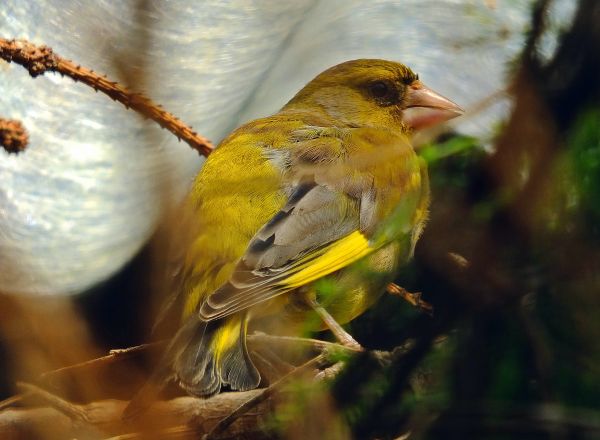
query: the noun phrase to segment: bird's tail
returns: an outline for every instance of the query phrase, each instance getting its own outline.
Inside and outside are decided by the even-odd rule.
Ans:
[[[242,391],[256,388],[260,380],[260,375],[252,363],[246,345],[247,317],[243,314],[230,316],[219,320],[204,322],[195,317],[195,331],[175,356],[173,367],[176,377],[184,389],[191,394],[202,397],[208,397],[218,392],[221,385],[229,385],[231,389]]]
[[[131,418],[144,411],[167,380],[175,378],[189,394],[201,397],[208,397],[218,392],[222,385],[228,385],[231,389],[241,391],[257,388],[260,381],[260,375],[250,359],[246,344],[247,318],[245,314],[237,314],[216,320],[205,322],[194,316],[190,317],[178,332],[169,345],[152,377],[133,398],[124,412],[124,418]]]

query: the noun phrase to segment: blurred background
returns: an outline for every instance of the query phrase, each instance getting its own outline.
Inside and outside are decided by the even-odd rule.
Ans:
[[[30,1],[6,0],[0,8],[0,38],[22,38],[52,47],[56,53],[145,93],[217,144],[231,129],[248,120],[275,112],[314,75],[338,62],[360,57],[396,59],[414,68],[424,83],[460,104],[468,114],[440,131],[423,134],[417,142],[429,165],[433,196],[431,219],[412,262],[398,274],[397,283],[411,291],[419,291],[434,308],[433,317],[390,295],[348,328],[367,349],[389,350],[409,343],[410,350],[383,365],[361,355],[331,387],[337,415],[314,423],[336,438],[392,438],[411,432],[413,438],[448,436],[503,438],[593,438],[599,434],[600,330],[598,323],[600,169],[599,95],[600,11],[595,1],[464,0],[420,1],[265,0],[184,2],[176,1],[85,2],[80,0]],[[0,153],[0,399],[14,395],[16,381],[39,382],[39,374],[102,355],[109,349],[146,342],[160,298],[170,212],[184,194],[203,160],[185,144],[112,100],[66,78],[50,74],[33,80],[22,67],[0,61],[0,118],[21,120],[29,132],[29,148],[19,155]],[[128,398],[147,368],[143,358],[130,361],[125,368],[75,375],[45,386],[71,400],[82,403],[103,398]],[[288,416],[270,419],[269,430],[295,437]],[[333,418],[345,428],[330,431]]]

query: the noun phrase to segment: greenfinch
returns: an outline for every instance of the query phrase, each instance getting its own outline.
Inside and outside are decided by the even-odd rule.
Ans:
[[[302,323],[311,311],[306,302],[320,303],[340,325],[358,316],[377,300],[401,263],[409,259],[427,218],[429,199],[428,178],[425,165],[409,144],[413,130],[458,116],[462,111],[457,105],[424,86],[413,71],[400,63],[374,59],[360,59],[339,64],[321,73],[296,94],[277,114],[247,123],[231,133],[208,158],[194,182],[187,202],[198,228],[183,252],[175,296],[183,303],[182,325],[169,345],[156,375],[160,380],[175,379],[188,393],[198,396],[212,396],[225,385],[234,390],[248,390],[257,387],[261,378],[249,355],[245,341],[249,323],[270,315],[287,327]]]

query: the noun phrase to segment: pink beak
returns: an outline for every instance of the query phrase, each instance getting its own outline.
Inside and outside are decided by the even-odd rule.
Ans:
[[[432,126],[459,116],[464,113],[463,109],[453,102],[430,89],[417,80],[412,83],[408,88],[403,115],[403,122],[414,129],[417,130]]]

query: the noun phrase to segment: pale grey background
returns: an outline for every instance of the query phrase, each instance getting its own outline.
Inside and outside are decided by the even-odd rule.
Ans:
[[[351,1],[343,0],[299,0],[163,1],[5,0],[0,7],[0,36],[24,38],[51,46],[57,53],[119,80],[125,78],[121,65],[140,68],[146,74],[144,87],[149,95],[215,142],[241,122],[274,112],[317,73],[338,62],[359,57],[379,57],[402,61],[412,67],[426,84],[467,108],[503,86],[508,63],[519,51],[528,22],[531,0],[396,0]],[[0,62],[0,117],[20,119],[30,131],[30,149],[15,157],[0,150],[0,291],[49,294],[78,292],[113,274],[137,252],[155,228],[165,201],[180,198],[202,163],[198,155],[166,133],[105,97],[54,74],[32,80],[23,68]],[[487,138],[510,104],[505,101],[457,125],[458,130]],[[557,29],[568,19],[574,1],[555,1],[554,24]],[[552,51],[553,39],[546,40],[544,50]]]

